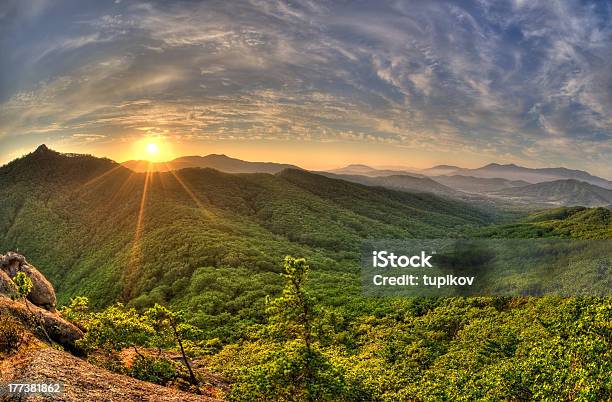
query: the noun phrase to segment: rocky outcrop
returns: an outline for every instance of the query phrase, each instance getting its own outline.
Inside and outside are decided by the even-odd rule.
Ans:
[[[10,277],[4,272],[4,271],[0,270],[0,294],[4,294],[9,296],[17,293],[17,287]]]
[[[55,309],[56,303],[56,297],[54,289],[50,282],[20,254],[10,252],[5,255],[0,255],[0,314],[9,314],[16,318],[29,327],[36,328],[42,327],[53,341],[74,352],[79,352],[75,342],[83,336],[82,331],[71,323],[63,319]],[[17,297],[17,287],[11,278],[15,277],[19,272],[24,272],[32,281],[33,287],[25,302]]]
[[[53,287],[43,274],[26,261],[25,257],[19,254],[13,252],[9,252],[5,255],[0,256],[0,269],[11,278],[14,278],[18,272],[24,272],[27,277],[31,279],[33,286],[28,298],[33,304],[50,311],[55,311],[56,301],[56,295]]]
[[[32,347],[23,347],[19,352],[0,361],[0,383],[19,383],[27,379],[32,382],[47,384],[59,383],[63,385],[61,394],[49,396],[33,396],[15,397],[9,401],[112,401],[193,402],[209,402],[222,401],[216,395],[215,389],[208,389],[210,396],[189,394],[176,389],[153,384],[115,373],[94,365],[60,350],[42,345],[32,345]],[[0,388],[0,400],[5,401],[2,394],[3,389]]]
[[[53,313],[30,303],[27,307],[22,301],[12,299],[5,295],[0,294],[0,314],[8,314],[16,318],[27,326],[32,328],[35,332],[37,325],[42,325],[52,341],[57,343],[75,353],[80,354],[80,351],[75,342],[82,338],[83,334],[81,330],[71,323],[63,319],[57,312]]]

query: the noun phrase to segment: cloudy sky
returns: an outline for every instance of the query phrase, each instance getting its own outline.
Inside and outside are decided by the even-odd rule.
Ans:
[[[612,2],[534,0],[453,2],[431,1],[262,1],[141,2],[124,0],[76,1],[14,0],[0,3],[0,160],[4,163],[44,142],[58,150],[90,153],[122,160],[138,157],[140,144],[154,137],[167,155],[222,153],[243,158],[297,163],[308,168],[326,168],[352,162],[423,167],[444,162],[471,167],[493,162],[540,166],[568,166],[612,178]]]

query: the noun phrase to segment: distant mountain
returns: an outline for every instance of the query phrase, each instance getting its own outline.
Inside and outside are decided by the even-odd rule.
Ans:
[[[574,170],[561,167],[555,168],[528,168],[511,164],[503,164],[492,163],[480,168],[473,169],[459,168],[455,170],[450,170],[450,166],[435,167],[421,171],[421,173],[429,175],[460,175],[484,178],[501,178],[513,181],[519,180],[534,184],[544,182],[567,179],[575,179],[608,189],[612,189],[612,182],[608,180],[592,175],[587,172],[579,170]],[[431,173],[447,170],[447,173],[441,173],[433,174]]]
[[[429,178],[423,177],[417,177],[406,175],[402,175],[380,176],[376,177],[360,175],[337,174],[325,172],[318,172],[323,175],[329,177],[370,186],[377,186],[397,190],[421,193],[431,193],[440,195],[451,196],[457,195],[457,191]]]
[[[150,163],[149,161],[135,160],[125,161],[122,165],[136,172],[145,172],[149,170],[161,172],[197,167],[202,168],[210,168],[229,173],[267,173],[274,174],[288,168],[300,168],[294,165],[265,162],[251,162],[233,158],[227,156],[222,154],[211,154],[206,156],[190,156],[180,157],[168,162]]]
[[[534,184],[522,187],[517,187],[503,190],[496,193],[499,196],[516,201],[535,203],[545,203],[569,206],[585,206],[589,207],[602,206],[606,206],[612,203],[612,190],[607,189],[588,183],[573,179],[559,180]]]
[[[450,175],[462,169],[461,167],[450,165],[438,165],[431,168],[421,170],[420,173],[429,176]]]
[[[501,178],[482,178],[470,176],[456,175],[449,176],[445,175],[441,176],[431,176],[435,181],[453,189],[465,192],[474,193],[478,193],[478,194],[498,191],[509,188],[525,186],[530,184],[532,184],[521,180],[509,180]]]
[[[386,176],[403,175],[407,175],[415,177],[424,177],[423,175],[406,170],[379,169],[365,165],[361,164],[352,164],[345,167],[337,169],[329,170],[326,172],[343,175],[358,175],[374,177]]]

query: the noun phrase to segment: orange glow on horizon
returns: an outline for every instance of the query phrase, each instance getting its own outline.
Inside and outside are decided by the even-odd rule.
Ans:
[[[158,163],[159,162],[165,162],[175,158],[174,149],[172,143],[163,137],[144,137],[134,142],[131,148],[131,154],[127,154],[127,159],[136,160],[141,160]]]

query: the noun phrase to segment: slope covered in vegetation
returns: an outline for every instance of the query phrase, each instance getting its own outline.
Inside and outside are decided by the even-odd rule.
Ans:
[[[94,306],[101,307],[120,299],[139,307],[150,306],[157,302],[183,307],[191,311],[195,322],[213,333],[235,334],[230,323],[262,319],[263,298],[280,290],[279,265],[286,254],[298,255],[308,258],[313,268],[313,283],[330,304],[341,304],[348,295],[359,293],[355,280],[358,270],[359,249],[362,239],[455,236],[493,221],[491,215],[466,204],[426,194],[411,194],[345,182],[298,170],[287,170],[277,174],[229,174],[210,169],[186,169],[173,173],[135,173],[111,161],[82,155],[63,155],[41,146],[36,152],[0,168],[0,184],[4,190],[0,196],[0,225],[4,228],[0,241],[1,249],[18,249],[39,266],[57,288],[60,305],[76,295],[88,296]]]
[[[109,161],[86,156],[66,156],[43,148],[0,169],[1,201],[0,224],[5,228],[0,247],[26,253],[57,287],[60,305],[77,295],[89,296],[92,310],[73,316],[104,331],[127,318],[141,326],[156,302],[180,311],[191,334],[188,353],[230,381],[229,400],[466,400],[483,399],[606,400],[611,398],[612,305],[609,298],[515,298],[503,297],[379,299],[361,297],[358,277],[359,249],[362,239],[429,237],[564,238],[611,239],[610,210],[562,207],[523,217],[513,223],[498,221],[496,216],[463,203],[425,194],[413,194],[345,182],[298,170],[286,170],[278,174],[228,174],[209,169],[185,169],[175,173],[134,173]],[[155,331],[143,331],[145,335],[118,339],[122,346],[156,344]],[[94,330],[90,347],[101,347]],[[125,301],[128,307],[113,305],[117,300]],[[287,254],[306,258],[284,260]],[[78,303],[64,311],[68,316]]]
[[[489,227],[477,232],[477,236],[499,238],[518,238],[551,237],[586,239],[612,239],[612,210],[600,207],[596,208],[576,207],[560,207],[535,213],[514,223]]]

